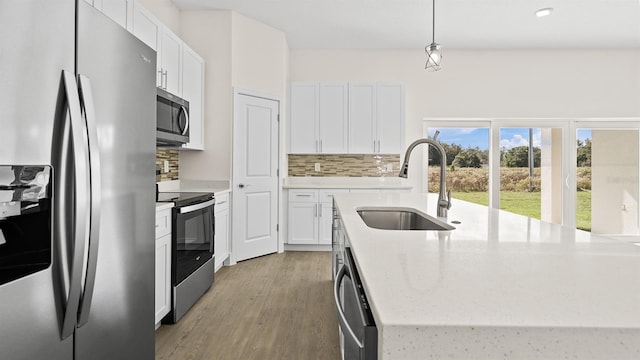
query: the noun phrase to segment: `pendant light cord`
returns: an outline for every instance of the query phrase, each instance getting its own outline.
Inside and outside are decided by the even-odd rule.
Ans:
[[[435,43],[435,0],[432,0],[432,43]]]

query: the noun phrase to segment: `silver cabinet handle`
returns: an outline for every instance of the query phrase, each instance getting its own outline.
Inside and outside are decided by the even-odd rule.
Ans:
[[[379,154],[381,152],[380,147],[380,140],[377,140],[377,146],[378,150],[377,150]]]
[[[299,197],[310,197],[313,195],[309,194],[297,194],[294,196]]]
[[[317,205],[318,207],[319,217],[322,217],[322,204],[318,203]]]
[[[90,228],[84,291],[81,296],[82,300],[80,305],[79,314],[78,327],[82,326],[88,322],[94,290],[95,284],[99,243],[100,227],[101,184],[101,168],[96,125],[95,109],[90,79],[83,75],[79,75],[79,82],[81,95],[81,100],[85,115],[87,132],[89,141],[90,177]]]
[[[317,205],[318,204],[314,205],[314,218],[317,218]]]
[[[339,289],[344,277],[347,273],[346,266],[342,264],[338,272],[334,281],[334,289],[333,293],[339,322],[341,327],[345,333],[349,335],[360,349],[364,349],[364,344],[358,339],[356,335],[352,329],[349,325],[339,300]]]
[[[324,152],[323,151],[323,147],[322,140],[319,141],[320,147],[320,153]]]
[[[82,120],[79,95],[75,75],[63,70],[63,76],[69,114],[73,155],[75,194],[71,194],[71,189],[62,184],[60,195],[61,199],[73,199],[76,216],[72,220],[73,231],[68,232],[74,234],[73,243],[73,252],[70,271],[68,296],[61,327],[61,339],[65,339],[74,333],[78,313],[78,309],[82,287],[82,280],[85,246],[89,231],[86,220],[87,206],[90,197],[88,144],[85,142],[86,130]],[[61,173],[68,173],[70,169],[61,169]],[[65,163],[62,167],[69,165]],[[62,241],[67,239],[58,239]]]
[[[220,205],[225,203],[228,201],[224,200],[226,201],[221,201],[216,204],[216,205]]]
[[[167,90],[168,86],[168,70],[164,70],[163,73],[164,78],[164,82],[163,89],[166,90]]]

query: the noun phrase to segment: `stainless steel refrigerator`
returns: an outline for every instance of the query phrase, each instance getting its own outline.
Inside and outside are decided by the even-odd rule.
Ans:
[[[0,5],[0,359],[152,359],[154,355],[154,273],[156,64],[154,51],[82,0],[1,0]]]

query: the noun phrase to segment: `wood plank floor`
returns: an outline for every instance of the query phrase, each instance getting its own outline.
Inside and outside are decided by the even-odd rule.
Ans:
[[[216,273],[215,284],[176,325],[162,325],[156,332],[156,359],[180,360],[185,359],[262,359],[327,359],[336,360],[340,358],[337,321],[332,294],[331,267],[331,252],[286,252],[281,254],[274,254],[241,262],[234,266],[224,267]]]

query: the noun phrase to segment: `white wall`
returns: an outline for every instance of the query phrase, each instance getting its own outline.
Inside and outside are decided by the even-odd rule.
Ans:
[[[520,118],[527,117],[542,118],[627,117],[640,115],[640,50],[608,50],[604,53],[600,50],[448,50],[444,51],[443,70],[434,73],[424,71],[424,52],[420,49],[410,50],[290,50],[290,81],[400,81],[406,85],[406,145],[422,136],[422,119],[426,117]],[[422,173],[414,170],[409,177],[415,189],[422,190]],[[411,157],[411,168],[418,168],[423,161],[419,152]]]
[[[202,56],[205,62],[205,90],[204,129],[205,151],[180,151],[180,177],[188,179],[219,180],[230,180],[232,132],[232,70],[232,11],[186,11],[181,13],[181,36],[186,43]]]
[[[180,177],[184,179],[219,180],[231,179],[233,103],[233,88],[239,88],[278,98],[282,101],[281,107],[285,108],[289,49],[284,34],[280,31],[232,11],[184,11],[181,15],[180,37],[203,57],[206,63],[205,100],[205,151],[180,151]]]

